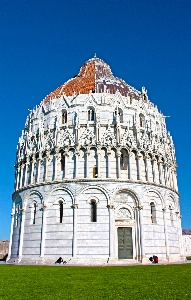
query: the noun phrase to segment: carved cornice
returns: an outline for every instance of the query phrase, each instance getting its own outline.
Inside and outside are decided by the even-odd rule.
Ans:
[[[19,188],[13,193],[13,195],[16,193],[21,191],[33,189],[35,187],[49,185],[49,186],[59,184],[61,184],[61,187],[63,184],[72,183],[80,183],[78,184],[85,183],[91,183],[89,184],[95,183],[95,185],[109,183],[118,183],[116,184],[123,183],[131,183],[139,185],[163,188],[163,189],[174,192],[176,195],[180,196],[178,192],[174,189],[168,186],[166,186],[162,184],[153,183],[139,180],[128,180],[107,178],[103,179],[99,178],[87,178],[81,179],[77,178],[79,179],[63,179],[59,180],[42,182],[30,184],[28,186]]]

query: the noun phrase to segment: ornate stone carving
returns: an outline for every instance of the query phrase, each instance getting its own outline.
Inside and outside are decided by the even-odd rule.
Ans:
[[[130,131],[126,129],[125,133],[124,133],[122,138],[121,140],[121,144],[124,146],[128,146],[129,148],[134,147],[136,147],[136,141],[131,131]]]
[[[60,133],[60,140],[58,144],[60,147],[67,146],[73,146],[75,143],[74,139],[74,135],[70,133],[67,129],[65,130],[62,129]]]
[[[107,146],[115,146],[116,144],[116,140],[115,136],[110,127],[104,132],[104,133],[101,139],[101,144]]]
[[[83,132],[80,138],[79,139],[79,144],[82,145],[86,146],[91,145],[95,145],[96,143],[96,139],[94,133],[88,128],[86,128]]]
[[[116,213],[116,218],[121,219],[132,219],[132,216],[130,211],[125,207],[122,207],[118,209]]]
[[[52,131],[48,131],[44,137],[44,140],[42,146],[43,150],[50,150],[54,148],[55,144],[54,136],[54,132]]]

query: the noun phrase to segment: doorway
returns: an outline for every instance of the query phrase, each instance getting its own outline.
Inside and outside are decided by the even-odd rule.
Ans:
[[[133,250],[132,233],[132,228],[128,227],[118,227],[118,258],[121,259],[132,259],[133,257]]]

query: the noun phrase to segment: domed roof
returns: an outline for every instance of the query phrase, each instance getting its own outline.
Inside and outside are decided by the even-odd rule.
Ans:
[[[102,60],[98,58],[94,57],[95,58],[90,59],[84,63],[80,69],[79,73],[74,77],[70,79],[48,95],[44,100],[44,104],[48,102],[54,98],[58,98],[65,94],[67,96],[71,96],[75,93],[76,94],[87,94],[91,92],[96,93],[106,93],[115,94],[116,91],[120,91],[121,95],[126,96],[129,94],[133,94],[134,98],[136,99],[140,96],[140,92],[130,86],[124,81],[118,77],[114,77],[109,65]]]

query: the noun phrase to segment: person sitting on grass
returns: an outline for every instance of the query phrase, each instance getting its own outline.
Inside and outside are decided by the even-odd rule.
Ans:
[[[56,260],[55,265],[56,263],[61,264],[63,261],[62,257],[59,257],[57,261]]]

